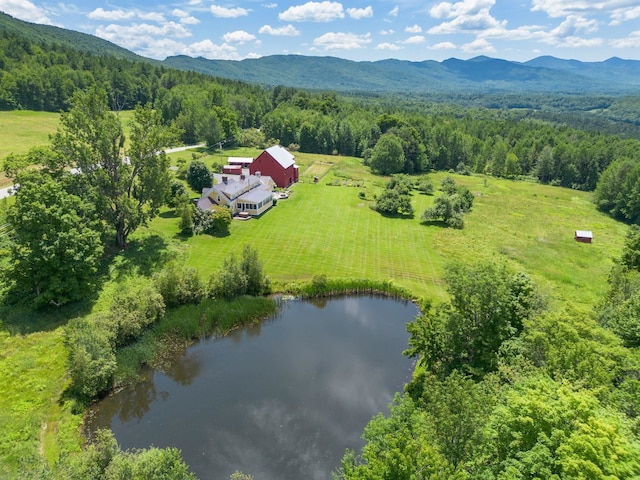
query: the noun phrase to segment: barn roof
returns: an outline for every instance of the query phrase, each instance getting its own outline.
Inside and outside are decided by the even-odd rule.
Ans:
[[[294,156],[284,148],[278,145],[275,145],[265,150],[285,169],[286,169],[293,165],[295,165]]]

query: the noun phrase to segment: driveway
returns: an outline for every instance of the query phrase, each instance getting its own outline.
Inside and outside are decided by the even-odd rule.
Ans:
[[[13,186],[9,186],[11,187],[1,188],[0,191],[0,199],[8,197],[13,194]]]

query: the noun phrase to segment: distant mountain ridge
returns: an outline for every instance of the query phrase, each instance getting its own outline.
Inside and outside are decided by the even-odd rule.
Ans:
[[[170,67],[200,72],[220,77],[269,85],[282,85],[307,89],[378,92],[449,93],[461,92],[472,93],[522,92],[541,93],[574,93],[640,94],[640,61],[612,58],[603,62],[583,62],[544,56],[525,62],[517,62],[481,56],[466,60],[452,58],[440,62],[429,60],[417,62],[390,59],[372,62],[358,62],[332,57],[322,57],[294,55],[275,55],[238,61],[226,60],[210,60],[185,56],[168,57],[163,63]]]
[[[427,94],[431,93],[466,94],[499,93],[547,93],[640,95],[640,61],[613,57],[603,62],[585,62],[542,56],[526,62],[518,62],[480,56],[467,60],[452,58],[441,62],[430,60],[415,62],[394,59],[358,62],[329,56],[275,55],[237,61],[173,56],[161,62],[143,57],[110,42],[91,35],[47,25],[40,25],[22,21],[0,12],[0,30],[24,35],[35,41],[51,44],[55,43],[87,53],[112,56],[132,61],[144,61],[169,67],[198,72],[222,78],[273,86],[278,85],[307,89],[353,92]]]

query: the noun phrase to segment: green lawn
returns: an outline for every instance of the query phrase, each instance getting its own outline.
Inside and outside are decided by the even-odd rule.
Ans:
[[[2,127],[0,134],[0,166],[6,156],[12,153],[19,154],[25,153],[31,148],[35,146],[47,145],[49,142],[49,135],[55,132],[58,126],[59,118],[59,114],[55,113],[26,111],[0,111],[0,124]],[[0,172],[0,188],[10,185],[12,183]]]
[[[410,219],[385,217],[368,208],[370,201],[359,198],[359,192],[364,191],[368,200],[381,190],[384,180],[369,173],[357,159],[326,156],[297,154],[303,182],[292,187],[292,195],[260,218],[244,221],[234,220],[228,237],[197,236],[187,240],[188,264],[196,267],[205,275],[217,270],[223,258],[248,243],[257,248],[266,270],[275,282],[308,281],[317,273],[336,278],[366,278],[392,281],[413,291],[418,295],[440,300],[446,297],[441,279],[444,264],[453,260],[469,263],[479,259],[500,259],[529,274],[555,299],[592,305],[606,290],[606,277],[611,265],[611,258],[619,254],[626,230],[625,226],[596,211],[588,193],[530,183],[482,177],[454,176],[456,181],[469,187],[476,196],[473,210],[465,216],[466,227],[462,230],[454,230],[435,225],[421,225],[420,214],[435,198],[414,192],[413,199],[416,216]],[[177,219],[168,213],[152,222],[151,229],[168,236],[177,236]],[[586,245],[572,240],[575,229],[593,230],[594,244]],[[324,172],[319,183],[315,184],[304,175],[305,171]],[[432,176],[436,184],[446,175],[439,173]]]

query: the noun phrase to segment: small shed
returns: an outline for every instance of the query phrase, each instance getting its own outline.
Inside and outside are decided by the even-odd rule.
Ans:
[[[574,239],[579,242],[586,243],[592,243],[593,238],[593,234],[592,231],[580,230],[576,230],[575,233]]]
[[[242,166],[240,165],[229,164],[223,166],[223,173],[226,174],[237,175],[241,175],[242,173]]]

